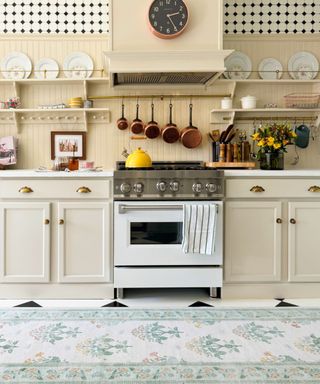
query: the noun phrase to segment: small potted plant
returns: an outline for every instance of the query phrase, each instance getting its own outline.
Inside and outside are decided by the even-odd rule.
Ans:
[[[287,152],[286,147],[287,145],[292,144],[292,140],[297,137],[296,133],[293,131],[288,123],[270,123],[258,128],[257,132],[250,136],[254,142],[257,142],[257,146],[259,147],[257,159],[260,161],[260,169],[269,170],[284,170],[284,153]]]

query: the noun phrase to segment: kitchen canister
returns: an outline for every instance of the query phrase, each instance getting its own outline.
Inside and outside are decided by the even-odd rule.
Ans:
[[[257,100],[255,96],[244,96],[246,97],[242,97],[241,100],[242,109],[254,109],[256,108]]]
[[[229,97],[224,97],[221,101],[221,109],[232,109],[232,99]]]

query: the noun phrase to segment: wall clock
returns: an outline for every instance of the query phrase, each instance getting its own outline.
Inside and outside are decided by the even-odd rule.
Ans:
[[[151,5],[149,9],[148,18],[149,26],[151,30],[154,35],[160,38],[167,39],[171,39],[176,37],[180,35],[185,29],[187,25],[189,17],[188,9],[186,5],[183,0],[154,0]]]

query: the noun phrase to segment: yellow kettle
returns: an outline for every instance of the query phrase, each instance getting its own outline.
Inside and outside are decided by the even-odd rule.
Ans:
[[[128,168],[151,168],[152,166],[152,161],[149,155],[139,147],[138,149],[134,151],[129,155],[127,151],[125,150],[122,154],[127,158],[126,160],[125,167]]]

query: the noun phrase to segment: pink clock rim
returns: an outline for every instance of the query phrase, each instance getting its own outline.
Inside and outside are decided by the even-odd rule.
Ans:
[[[186,8],[187,12],[187,21],[184,27],[179,31],[175,33],[170,35],[166,35],[161,33],[154,28],[151,24],[151,22],[149,18],[150,10],[153,4],[156,0],[153,0],[149,7],[147,15],[148,24],[149,28],[153,35],[154,35],[159,38],[167,40],[175,38],[181,35],[185,30],[189,23],[190,17],[189,9],[187,5],[184,0],[182,0]]]

